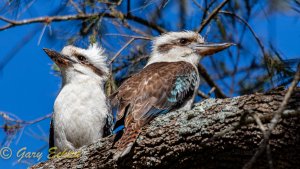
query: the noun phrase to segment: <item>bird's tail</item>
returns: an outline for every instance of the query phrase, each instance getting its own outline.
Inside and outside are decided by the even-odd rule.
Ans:
[[[113,159],[116,160],[116,161],[124,156],[129,153],[135,142],[141,131],[142,130],[138,127],[135,127],[135,123],[134,123],[132,124],[131,124],[124,129],[124,132],[121,138],[115,142],[114,147],[116,147],[116,151],[114,155]]]

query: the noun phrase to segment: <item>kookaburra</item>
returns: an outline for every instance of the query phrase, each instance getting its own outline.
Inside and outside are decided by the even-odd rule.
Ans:
[[[117,121],[115,128],[124,124],[121,138],[117,135],[115,138],[114,147],[116,147],[116,152],[113,158],[116,160],[130,152],[131,149],[143,126],[150,122],[153,118],[161,114],[180,109],[185,110],[191,109],[200,81],[197,65],[201,59],[205,56],[213,54],[229,47],[233,43],[206,43],[202,37],[198,33],[190,31],[184,31],[182,32],[170,32],[162,35],[154,39],[153,44],[152,52],[146,66],[142,70],[125,81],[111,97],[113,104],[118,105]]]
[[[54,152],[70,151],[92,143],[99,139],[112,133],[113,120],[110,105],[104,90],[104,85],[108,77],[108,73],[109,71],[106,62],[106,57],[104,54],[104,50],[96,44],[88,46],[88,49],[84,49],[72,46],[68,46],[64,47],[61,53],[48,49],[44,48],[44,50],[51,59],[57,64],[60,69],[62,77],[62,86],[54,104],[54,110],[51,122],[49,142],[49,147],[55,147],[58,149]]]

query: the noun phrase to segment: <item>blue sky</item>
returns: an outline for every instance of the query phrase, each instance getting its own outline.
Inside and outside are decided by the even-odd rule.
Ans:
[[[32,120],[45,115],[51,112],[55,98],[58,93],[61,81],[59,77],[54,75],[51,67],[52,61],[46,55],[42,49],[43,47],[52,48],[57,50],[61,50],[65,42],[58,39],[56,44],[49,42],[44,36],[38,46],[38,43],[43,26],[42,24],[33,24],[24,26],[16,27],[0,32],[0,54],[0,63],[14,48],[16,44],[33,30],[36,29],[35,35],[20,50],[0,72],[0,111],[13,113],[23,120]],[[300,50],[299,46],[300,36],[300,22],[298,14],[291,12],[279,12],[270,15],[267,20],[263,14],[259,14],[255,19],[251,20],[250,24],[265,44],[269,44],[268,40],[271,39],[273,44],[278,48],[286,59],[296,58],[300,58]],[[32,136],[32,132],[39,136],[48,136],[49,118],[39,123],[25,128],[23,132],[19,133],[10,146],[13,152],[13,158],[6,160],[0,158],[0,166],[3,168],[23,168],[27,166],[26,164],[17,164],[16,152],[23,147],[27,147],[28,151],[36,151],[47,144],[46,142]],[[33,6],[36,10],[36,15],[43,16],[48,14],[58,7],[59,1],[37,1]],[[34,17],[35,15],[29,13],[25,13],[19,19]],[[4,132],[0,130],[0,138],[2,142],[6,136]],[[47,155],[46,149],[43,149],[43,160],[45,160]],[[250,34],[247,34],[245,40],[252,38]],[[258,50],[249,44],[249,49]],[[0,21],[0,26],[4,23]],[[34,159],[32,162],[36,162]]]

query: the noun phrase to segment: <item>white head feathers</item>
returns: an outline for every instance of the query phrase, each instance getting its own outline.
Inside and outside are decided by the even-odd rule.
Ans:
[[[106,65],[107,57],[104,53],[105,51],[102,47],[97,44],[99,43],[94,43],[89,46],[88,49],[84,50],[83,49],[83,53],[87,56],[87,59],[96,67],[100,69],[106,68],[107,70],[107,63]]]
[[[90,65],[102,71],[107,74],[109,70],[106,62],[107,60],[107,56],[104,54],[105,50],[100,46],[96,43],[93,44],[92,44],[86,49],[84,49],[77,47],[71,45],[64,47],[61,53],[70,57],[78,61],[79,64],[81,62],[78,57],[79,56],[83,56]]]
[[[201,44],[204,43],[204,38],[200,36],[197,32],[189,31],[183,31],[181,32],[169,32],[155,38],[153,42],[153,44],[152,53],[148,62],[147,65],[157,62],[170,62],[185,61],[195,65],[198,63],[201,58],[193,50],[183,41],[197,43]]]

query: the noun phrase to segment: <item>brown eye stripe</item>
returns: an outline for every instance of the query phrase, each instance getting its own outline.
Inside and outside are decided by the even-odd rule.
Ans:
[[[164,53],[168,51],[172,48],[172,44],[165,44],[158,46],[158,50],[160,53]]]
[[[81,61],[81,64],[83,64],[90,68],[91,69],[97,74],[100,76],[103,76],[104,74],[104,72],[100,69],[99,69],[92,64],[87,61],[85,57],[81,54],[77,53],[74,52],[73,54],[77,59]],[[84,59],[85,60],[81,60],[78,58],[83,57]]]
[[[173,46],[174,45],[178,45],[182,46],[183,44],[180,43],[180,40],[182,39],[178,39],[169,44],[163,44],[159,46],[158,46],[157,50],[161,53],[164,53],[170,50]],[[197,37],[193,37],[189,38],[182,38],[185,39],[187,41],[186,44],[193,42],[197,42]]]
[[[104,72],[100,69],[97,68],[93,65],[89,63],[86,63],[87,66],[91,68],[94,72],[100,76],[103,76],[104,74]]]

